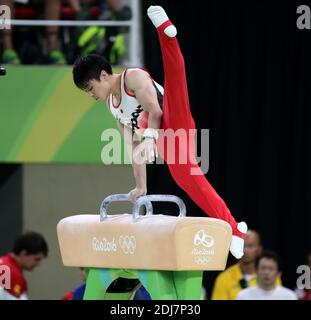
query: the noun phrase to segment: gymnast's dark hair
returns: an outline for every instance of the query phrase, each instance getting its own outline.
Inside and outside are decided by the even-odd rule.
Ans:
[[[18,255],[24,250],[27,252],[27,255],[38,254],[42,253],[46,258],[48,254],[48,245],[44,237],[40,234],[36,232],[30,231],[22,234],[17,237],[14,243],[12,252]]]
[[[81,56],[76,59],[73,66],[73,80],[76,86],[85,91],[88,87],[89,81],[94,79],[96,80],[100,80],[100,74],[102,70],[106,71],[108,74],[112,75],[112,68],[109,62],[102,56],[95,54],[91,54],[86,56]]]

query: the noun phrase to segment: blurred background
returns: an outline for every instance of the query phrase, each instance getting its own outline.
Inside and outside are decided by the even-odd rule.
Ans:
[[[198,129],[209,129],[209,170],[206,176],[227,204],[237,221],[245,220],[250,228],[260,233],[263,247],[278,252],[283,264],[282,284],[291,289],[296,287],[297,267],[306,263],[306,256],[311,250],[311,186],[310,155],[311,139],[310,110],[311,30],[299,30],[296,26],[298,1],[230,1],[207,0],[203,9],[200,2],[178,1],[100,0],[0,1],[0,5],[11,5],[12,19],[18,19],[12,30],[1,30],[1,65],[6,67],[7,75],[0,78],[0,256],[11,250],[14,239],[24,230],[34,230],[44,235],[50,248],[49,255],[40,268],[26,274],[29,284],[30,299],[58,299],[80,280],[78,270],[62,266],[56,235],[56,224],[62,217],[83,213],[98,213],[99,204],[105,196],[115,193],[126,193],[135,185],[130,165],[106,165],[101,163],[100,155],[104,144],[101,140],[101,132],[108,127],[115,128],[115,124],[102,103],[95,102],[74,87],[71,74],[72,64],[76,56],[96,52],[107,57],[117,73],[127,67],[146,67],[157,82],[163,83],[163,68],[157,35],[146,14],[149,5],[162,5],[178,29],[178,39],[185,59],[191,108]],[[189,216],[206,216],[173,181],[165,165],[148,165],[148,193],[167,193],[179,195],[186,203]],[[209,299],[218,272],[205,272],[204,286]],[[174,214],[177,210],[173,206],[162,204],[155,207],[157,212]],[[117,204],[111,207],[113,212],[125,212],[130,206]],[[53,20],[55,25],[44,26],[44,20]],[[229,256],[228,267],[237,261]],[[98,22],[91,25],[83,24],[89,20]]]

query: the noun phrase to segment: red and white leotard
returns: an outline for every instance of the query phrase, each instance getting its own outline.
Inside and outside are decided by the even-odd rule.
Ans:
[[[129,128],[134,132],[142,136],[144,130],[148,127],[148,112],[144,111],[142,107],[139,103],[136,98],[132,93],[128,91],[126,87],[125,80],[127,69],[121,74],[120,81],[121,95],[120,100],[118,104],[115,103],[114,98],[112,94],[107,98],[107,103],[109,110],[112,114],[115,119],[125,126]],[[155,87],[158,94],[158,98],[160,106],[162,107],[162,99],[164,91],[163,87],[151,79]]]

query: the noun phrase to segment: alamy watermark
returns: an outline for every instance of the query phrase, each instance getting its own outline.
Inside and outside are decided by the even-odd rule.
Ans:
[[[296,22],[297,28],[302,30],[303,29],[311,29],[311,18],[310,20],[311,15],[311,11],[309,6],[305,5],[301,5],[297,7],[296,13],[299,14],[299,15]]]
[[[154,164],[164,164],[163,158],[165,158],[167,164],[190,164],[190,175],[196,175],[207,174],[209,167],[209,129],[198,130],[194,129],[187,130],[181,128],[175,131],[171,129],[159,130],[159,137],[157,141],[157,148],[159,156],[155,160]],[[142,164],[146,162],[144,154],[145,150],[144,149],[145,146],[140,137],[136,135],[132,137],[130,132],[126,130],[124,133],[124,141],[128,141],[133,138],[133,141],[139,143],[129,145],[122,144],[122,134],[116,129],[111,128],[103,131],[101,135],[101,141],[105,143],[101,151],[101,159],[104,164],[132,164],[133,161],[138,164]],[[197,148],[198,132],[200,135],[200,156],[198,156]]]
[[[7,29],[11,29],[11,11],[9,6],[5,5],[0,5],[0,30]]]
[[[303,290],[307,289],[311,289],[311,274],[310,267],[307,265],[301,265],[297,267],[296,273],[300,275],[297,279],[296,284],[297,288]]]
[[[1,287],[8,290],[11,289],[11,271],[9,267],[5,265],[0,265],[0,287]]]

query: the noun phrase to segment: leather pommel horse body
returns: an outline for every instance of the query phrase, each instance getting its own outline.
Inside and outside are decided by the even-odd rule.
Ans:
[[[132,214],[124,214],[108,215],[107,210],[110,203],[114,201],[129,201],[129,195],[111,195],[103,200],[100,210],[100,215],[76,215],[62,219],[57,226],[58,239],[64,266],[84,267],[88,269],[87,284],[84,299],[104,299],[106,290],[112,281],[118,277],[137,278],[148,291],[153,299],[199,299],[201,294],[203,270],[223,270],[226,266],[232,234],[231,226],[227,222],[217,219],[205,217],[186,217],[186,209],[182,200],[176,196],[168,195],[152,195],[140,197],[134,205]],[[179,207],[179,216],[161,215],[153,215],[152,201],[168,201],[175,202]],[[146,216],[139,215],[141,205],[146,206]]]

